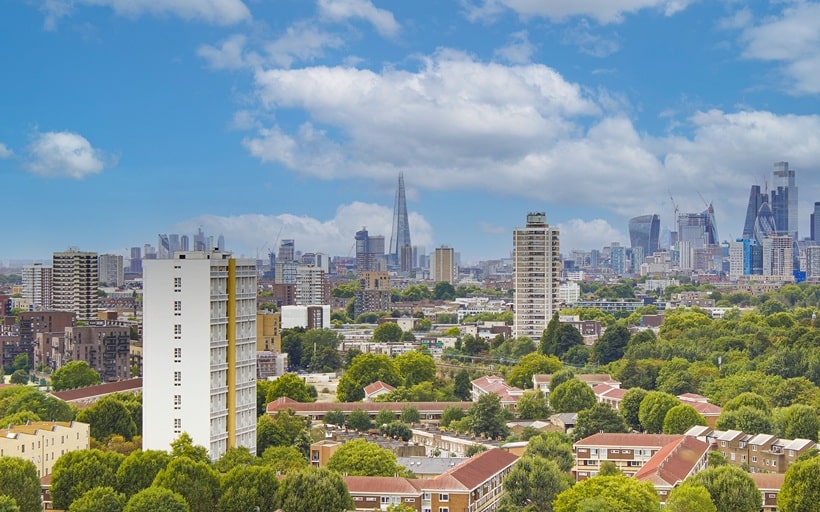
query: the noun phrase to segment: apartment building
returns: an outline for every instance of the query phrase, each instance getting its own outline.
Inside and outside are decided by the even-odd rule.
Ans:
[[[634,476],[638,480],[651,482],[658,493],[661,503],[665,503],[669,493],[687,478],[705,469],[707,465],[709,446],[706,442],[687,436],[682,436],[680,439],[670,442],[655,453]]]
[[[495,376],[485,376],[471,381],[471,395],[473,401],[477,401],[482,396],[488,394],[495,394],[499,396],[502,406],[511,410],[516,410],[516,404],[523,394],[524,390],[507,384],[503,377]]]
[[[94,252],[82,252],[75,247],[63,252],[53,252],[52,268],[53,288],[53,306],[55,310],[75,312],[78,320],[85,321],[96,319],[97,315],[99,299],[97,293],[99,284],[98,261],[98,255]]]
[[[561,264],[560,260],[559,229],[547,225],[545,212],[528,213],[526,227],[513,230],[513,269],[514,313],[513,336],[528,336],[533,339],[539,339],[547,325],[554,311],[558,311]]]
[[[0,457],[16,457],[31,461],[36,466],[39,478],[52,474],[53,465],[59,457],[71,451],[90,448],[90,427],[87,423],[74,422],[51,422],[39,421],[29,422],[25,425],[12,425],[8,428],[0,429]]]
[[[619,470],[626,476],[634,476],[654,456],[664,447],[674,442],[679,442],[684,436],[677,435],[620,433],[598,433],[580,440],[574,444],[575,464],[572,470],[572,474],[578,482],[597,475],[601,464],[607,461],[614,463]]]
[[[503,480],[519,457],[498,448],[493,448],[479,454],[435,478],[427,479],[416,479],[392,477],[343,477],[357,511],[383,510],[392,505],[404,504],[419,512],[487,512],[495,510],[503,493]]]
[[[23,267],[22,272],[23,296],[35,311],[47,310],[51,310],[53,306],[53,296],[52,292],[53,282],[53,278],[52,267],[43,265],[39,263]]]
[[[99,373],[103,382],[112,382],[131,378],[130,355],[130,329],[126,327],[109,325],[89,325],[87,326],[72,326],[65,329],[63,361],[86,361],[90,367]]]

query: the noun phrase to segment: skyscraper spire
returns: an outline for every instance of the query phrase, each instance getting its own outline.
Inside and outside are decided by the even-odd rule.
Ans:
[[[398,177],[398,187],[395,198],[393,221],[389,250],[389,260],[394,266],[399,264],[402,248],[411,246],[410,231],[406,203],[404,177],[401,171]]]

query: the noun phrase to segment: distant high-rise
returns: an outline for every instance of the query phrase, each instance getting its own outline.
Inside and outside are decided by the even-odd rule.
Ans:
[[[820,202],[814,202],[814,212],[810,216],[810,239],[814,241],[820,241],[820,221]]]
[[[788,162],[778,162],[774,164],[774,179],[773,188],[771,194],[771,204],[778,234],[791,236],[793,240],[797,241],[798,231],[797,227],[798,221],[798,188],[795,181],[795,171],[789,168]]]
[[[763,244],[763,275],[776,277],[789,278],[793,276],[794,263],[793,252],[794,243],[792,238],[787,235],[776,235],[764,239]]]
[[[190,249],[190,240],[188,236],[189,235],[181,235],[180,240],[180,250],[183,251],[189,251]]]
[[[610,267],[615,275],[622,276],[626,273],[626,252],[625,247],[621,246],[618,242],[612,242],[610,250]]]
[[[80,321],[96,320],[99,306],[98,289],[99,282],[98,265],[98,254],[94,252],[82,252],[75,248],[71,248],[67,251],[53,253],[53,306],[55,310],[74,312]]]
[[[121,255],[107,254],[103,254],[98,257],[99,278],[100,282],[110,286],[122,287],[124,283],[123,257]]]
[[[684,242],[688,243],[691,249],[697,249],[709,245],[717,245],[719,241],[713,207],[710,203],[708,208],[700,213],[686,213],[678,215],[678,242]]]
[[[52,267],[36,263],[36,264],[24,267],[22,271],[23,297],[31,306],[36,311],[47,311],[52,309],[52,296],[53,278]]]
[[[356,263],[357,272],[376,271],[380,270],[381,264],[384,258],[384,236],[370,236],[366,228],[364,226],[360,231],[356,232],[355,239]]]
[[[200,226],[195,234],[193,240],[194,244],[193,251],[206,251],[206,237],[203,231]]]
[[[285,239],[281,241],[280,246],[278,250],[277,261],[282,263],[295,261],[295,241],[292,239]]]
[[[761,207],[764,203],[768,203],[768,197],[766,192],[761,192],[760,185],[752,185],[751,187],[743,231],[742,238],[752,240],[754,236],[755,223]]]
[[[398,187],[395,198],[392,230],[388,254],[391,265],[399,265],[402,248],[406,246],[412,246],[411,241],[409,223],[406,204],[405,187],[403,172],[400,172],[398,178]]]
[[[533,339],[539,339],[552,316],[553,312],[558,310],[558,305],[561,267],[560,260],[559,229],[547,225],[545,212],[528,213],[526,227],[513,230],[513,269],[514,313],[513,336],[527,336]]]
[[[168,450],[171,443],[183,432],[189,433],[195,444],[206,447],[212,460],[219,459],[229,448],[244,447],[256,453],[256,317],[257,272],[254,260],[233,258],[229,253],[208,252],[179,252],[173,259],[145,261],[143,307],[143,359],[146,370],[143,383],[143,445],[145,449]]]
[[[764,239],[777,234],[776,224],[775,219],[770,206],[768,202],[764,202],[761,206],[757,214],[754,225],[752,239],[754,239],[757,243],[762,245]]]
[[[131,273],[136,274],[142,274],[142,264],[141,247],[131,247],[130,252],[130,262],[129,269]]]
[[[455,284],[456,270],[454,249],[444,246],[436,248],[431,256],[431,275],[434,282],[447,282],[451,284]]]
[[[643,248],[643,256],[650,256],[659,250],[660,220],[658,214],[651,214],[635,217],[630,219],[628,224],[631,244],[632,249],[639,247]]]

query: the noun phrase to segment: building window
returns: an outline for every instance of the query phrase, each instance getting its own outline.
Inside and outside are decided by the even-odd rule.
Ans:
[[[181,403],[182,399],[181,395],[174,395],[174,409],[180,409],[181,407]]]
[[[756,464],[757,460],[757,456],[752,456],[752,462],[755,462]]]
[[[174,418],[174,433],[178,434],[181,433],[181,418]]]
[[[439,507],[439,512],[449,512],[449,508],[447,507]]]
[[[180,291],[181,289],[181,284],[182,280],[181,277],[174,277],[174,286],[175,290],[173,291]]]
[[[439,501],[444,502],[450,501],[449,500],[449,494],[445,494],[441,493],[439,495]]]
[[[181,301],[177,300],[178,301],[174,301],[174,308],[175,316],[179,316],[181,312],[182,306],[182,305]]]
[[[181,347],[175,347],[174,350],[174,362],[176,363],[180,363],[181,361]]]
[[[181,335],[182,328],[181,324],[175,324],[174,327],[174,334],[177,335]]]
[[[777,461],[773,459],[771,462],[772,467],[773,466],[776,466],[777,465]]]
[[[177,386],[181,386],[181,371],[175,371],[174,374],[174,385]]]

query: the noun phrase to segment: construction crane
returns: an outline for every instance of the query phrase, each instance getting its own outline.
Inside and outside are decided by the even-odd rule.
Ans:
[[[674,211],[674,216],[673,218],[675,223],[677,223],[678,217],[679,208],[672,195],[671,190],[669,191],[670,197],[669,195]]]

